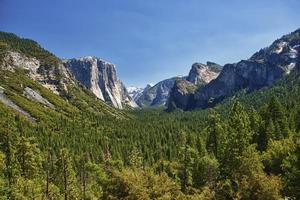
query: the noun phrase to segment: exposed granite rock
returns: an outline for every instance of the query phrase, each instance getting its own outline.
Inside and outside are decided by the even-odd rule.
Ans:
[[[24,94],[29,98],[34,100],[42,104],[44,104],[44,105],[53,109],[56,107],[46,99],[43,97],[42,97],[40,93],[28,87],[27,86],[24,90]]]
[[[36,74],[37,72],[37,70],[40,66],[40,61],[35,58],[30,58],[18,52],[8,51],[6,54],[6,56],[4,58],[5,65],[2,66],[2,68],[13,71],[15,67],[20,67],[25,69],[29,71],[31,75],[32,74]]]
[[[259,89],[263,87],[272,85],[274,81],[282,77],[287,74],[290,74],[296,67],[296,63],[299,62],[300,40],[300,29],[299,29],[292,33],[284,36],[280,39],[277,40],[270,46],[261,50],[253,55],[249,60],[243,60],[235,64],[229,64],[225,65],[220,75],[214,80],[202,88],[198,89],[195,94],[193,102],[188,106],[183,109],[204,108],[213,106],[217,103],[241,89],[245,89],[250,92]]]
[[[197,63],[193,64],[191,69],[187,78],[187,82],[188,81],[196,85],[201,84],[206,84],[210,82],[212,80],[216,78],[219,74],[221,70],[221,66],[211,62],[207,62],[207,64],[206,65],[199,63]]]
[[[111,63],[105,61],[96,57],[89,56],[85,57],[77,58],[72,59],[64,60],[64,62],[67,67],[72,73],[77,80],[82,84],[88,88],[100,99],[104,101],[109,102],[115,107],[121,109],[125,107],[123,106],[137,107],[136,103],[133,100],[129,95],[126,88],[123,84],[117,77],[115,66]]]
[[[197,63],[193,64],[188,76],[187,77],[179,78],[176,81],[170,93],[170,95],[168,101],[168,106],[167,111],[171,111],[177,108],[184,109],[186,109],[193,106],[193,104],[194,94],[197,89],[205,85],[216,78],[219,74],[222,69],[222,66],[212,62],[207,62],[206,66],[205,64]]]
[[[0,102],[16,111],[29,119],[30,121],[34,122],[37,120],[34,118],[27,112],[17,105],[7,97],[4,93],[4,88],[2,87],[0,87]]]
[[[29,57],[23,54],[18,52],[8,51],[4,57],[4,61],[1,66],[1,69],[9,70],[13,71],[17,68],[21,68],[27,70],[30,77],[34,80],[38,81],[40,84],[49,89],[54,93],[59,94],[68,90],[67,86],[72,82],[72,80],[69,73],[62,63],[57,63],[57,65],[41,65],[40,61],[33,57]]]

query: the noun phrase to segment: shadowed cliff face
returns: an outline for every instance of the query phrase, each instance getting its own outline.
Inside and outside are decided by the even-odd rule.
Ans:
[[[121,81],[117,78],[115,66],[112,64],[95,57],[89,57],[83,57],[82,58],[65,60],[64,62],[67,67],[72,73],[78,81],[88,88],[100,99],[104,101],[112,103],[113,106],[120,109],[124,108],[124,106],[137,107],[135,103],[129,95],[125,87]]]
[[[299,62],[300,40],[300,29],[292,33],[284,36],[273,43],[273,44],[266,48],[262,49],[256,53],[248,60],[243,60],[237,63],[225,65],[222,71],[218,77],[210,82],[206,85],[197,89],[192,96],[189,93],[184,95],[189,95],[189,100],[187,104],[182,105],[178,99],[182,98],[178,92],[173,94],[178,94],[169,102],[173,102],[173,106],[177,104],[180,108],[187,110],[197,108],[204,108],[211,107],[220,102],[227,97],[242,89],[245,89],[249,92],[259,89],[263,87],[272,85],[274,81],[294,71],[299,68]]]
[[[207,84],[211,81],[215,79],[219,74],[223,67],[215,63],[209,62],[207,62],[206,66],[205,64],[197,63],[193,64],[188,76],[185,78],[178,78],[175,83],[170,93],[170,96],[168,102],[168,110],[171,111],[175,109],[175,108],[186,109],[193,106],[194,93],[198,88],[202,87]]]
[[[284,72],[283,68],[279,68],[274,65],[259,63],[251,61],[242,61],[236,64],[231,64],[225,65],[223,70],[217,79],[214,80],[209,84],[205,86],[195,93],[194,97],[195,107],[205,108],[212,106],[227,97],[231,95],[238,90],[246,88],[250,91],[254,90],[270,85],[277,79],[281,77]]]

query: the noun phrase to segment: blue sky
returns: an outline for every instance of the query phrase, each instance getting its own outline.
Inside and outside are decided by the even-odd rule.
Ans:
[[[259,49],[269,45],[275,39],[300,27],[300,0],[294,0],[172,0],[0,0],[0,30],[4,31],[13,32],[23,37],[34,39],[44,47],[62,58],[69,58],[90,55],[95,55],[116,64],[118,75],[126,85],[143,86],[148,83],[153,83],[177,75],[186,75],[194,62],[213,61],[222,64],[236,62],[242,59],[246,59]]]

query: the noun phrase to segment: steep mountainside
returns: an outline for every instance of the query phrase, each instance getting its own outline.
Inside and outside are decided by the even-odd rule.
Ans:
[[[77,80],[89,89],[100,99],[104,101],[109,102],[115,107],[121,109],[125,107],[123,106],[137,107],[136,103],[133,100],[129,95],[124,85],[117,77],[115,66],[112,64],[96,57],[86,56],[88,57],[83,57],[76,59],[77,58],[72,59],[64,60],[64,62],[68,69],[70,70]]]
[[[272,85],[274,81],[293,71],[297,67],[297,62],[299,61],[300,41],[300,29],[299,29],[292,33],[284,36],[276,41],[270,46],[256,53],[248,60],[243,60],[237,63],[225,65],[222,71],[218,77],[205,86],[198,89],[191,96],[188,104],[183,106],[178,104],[179,107],[185,110],[197,108],[205,108],[213,106],[227,97],[242,89],[245,89],[249,92],[259,89],[263,87]],[[176,98],[172,103],[172,107],[176,106]]]
[[[193,64],[188,76],[185,78],[178,78],[175,83],[173,88],[171,89],[168,101],[168,110],[170,111],[176,109],[174,108],[179,108],[183,109],[188,105],[190,104],[193,99],[194,93],[197,89],[207,84],[211,81],[215,79],[219,74],[222,69],[222,66],[212,62],[207,62],[206,66],[205,64],[197,63]]]
[[[23,39],[11,33],[0,32],[0,70],[1,74],[0,79],[1,94],[0,101],[11,108],[32,120],[37,120],[41,117],[42,113],[46,114],[49,109],[59,113],[62,112],[65,114],[79,112],[83,110],[94,113],[98,115],[114,116],[119,118],[123,118],[123,113],[115,109],[101,101],[95,99],[94,95],[83,87],[71,74],[61,61],[61,60],[51,53],[44,49],[37,42],[27,39]],[[39,108],[39,112],[35,111]]]
[[[14,71],[15,68],[22,68],[28,71],[28,75],[33,79],[37,81],[45,87],[49,89],[53,92],[57,94],[64,94],[68,92],[68,85],[74,84],[74,82],[70,76],[69,72],[65,68],[62,63],[56,56],[44,49],[36,42],[28,39],[22,39],[15,35],[10,33],[0,32],[0,56],[2,57],[2,61],[0,64],[0,68],[2,69]]]

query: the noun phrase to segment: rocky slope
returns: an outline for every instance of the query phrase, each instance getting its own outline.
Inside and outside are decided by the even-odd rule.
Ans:
[[[222,69],[222,66],[212,62],[208,62],[205,64],[197,63],[193,64],[188,76],[184,78],[178,78],[175,82],[174,87],[171,89],[168,101],[168,110],[170,111],[176,109],[174,108],[179,108],[184,109],[189,105],[191,104],[193,99],[194,93],[197,89],[207,84],[211,81],[215,79],[219,74]]]
[[[137,107],[136,103],[133,100],[129,95],[124,85],[117,77],[115,66],[111,63],[105,61],[96,57],[87,56],[87,57],[76,58],[72,59],[64,60],[65,65],[71,72],[77,80],[89,89],[100,99],[106,102],[110,102],[113,106],[120,109],[124,109],[124,106]]]
[[[219,76],[203,87],[196,90],[192,96],[188,104],[180,107],[185,110],[197,108],[204,108],[211,107],[220,102],[227,97],[232,95],[243,88],[249,92],[259,89],[263,87],[272,85],[274,81],[286,75],[291,73],[294,69],[299,68],[299,62],[300,40],[300,29],[296,30],[296,31],[284,36],[276,41],[268,47],[261,50],[253,55],[250,59],[241,61],[237,63],[225,65]],[[176,101],[174,102],[172,106],[176,106]]]
[[[6,96],[4,92],[5,90],[4,88],[0,86],[0,102],[16,111],[17,112],[26,117],[30,120],[34,122],[35,122],[36,119],[32,117],[29,113],[17,105]]]
[[[63,111],[64,114],[78,112],[79,110],[92,113],[99,116],[111,116],[121,118],[125,116],[124,112],[114,108],[97,99],[94,94],[83,87],[74,77],[59,58],[50,52],[43,48],[35,41],[28,39],[21,38],[12,33],[0,32],[0,84],[1,94],[0,101],[32,121],[42,116],[37,110],[43,110],[47,113],[49,109],[53,112],[58,112]],[[34,113],[32,118],[32,113]]]
[[[36,43],[37,42],[27,39],[22,39],[11,33],[0,32],[0,69],[14,71],[17,69],[23,69],[27,71],[29,76],[34,80],[39,82],[40,84],[49,89],[53,92],[57,94],[64,94],[68,92],[68,85],[74,84],[74,80],[72,78],[70,74],[59,59]]]

